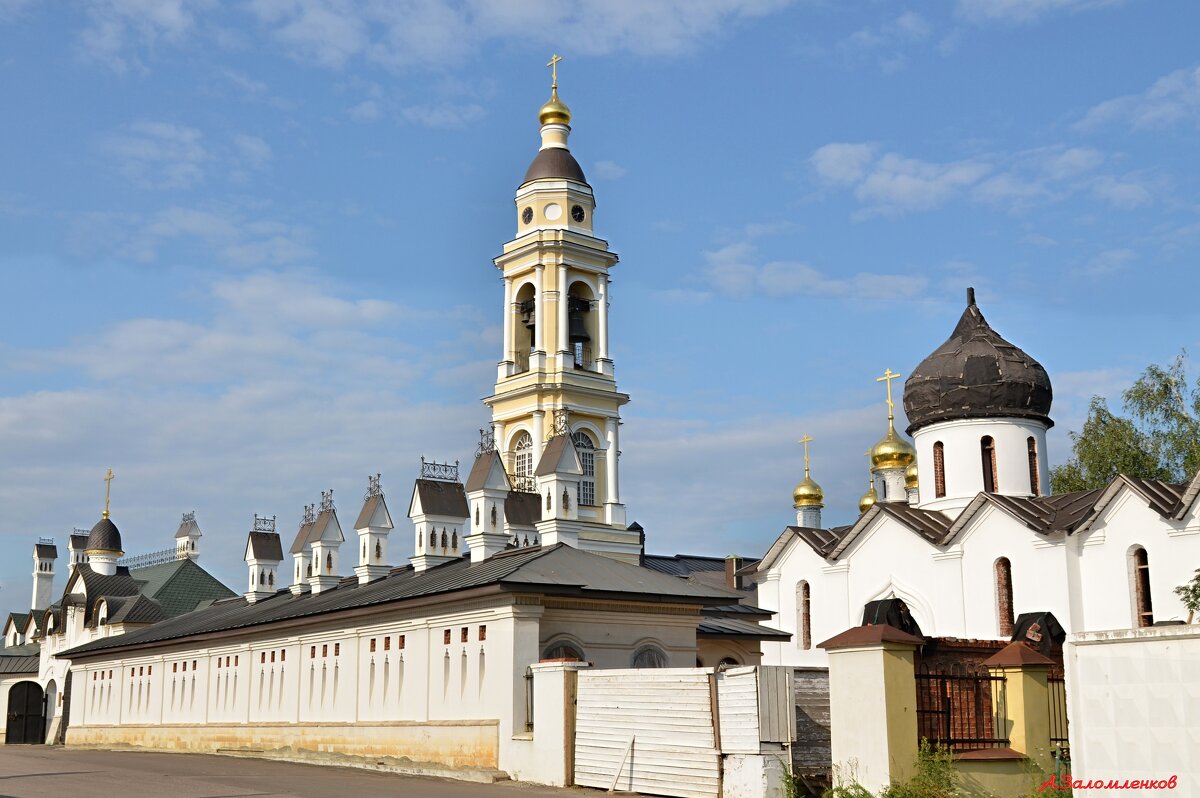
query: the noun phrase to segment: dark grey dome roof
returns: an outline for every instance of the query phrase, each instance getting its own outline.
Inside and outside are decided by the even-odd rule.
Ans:
[[[581,167],[569,150],[562,147],[548,147],[539,151],[537,155],[530,165],[523,180],[523,184],[538,179],[566,179],[586,184],[586,178]]]
[[[909,424],[908,433],[937,422],[970,418],[1011,417],[1036,420],[1051,426],[1052,387],[1048,374],[1042,366],[1022,350],[1004,339],[989,326],[975,302],[973,289],[968,289],[968,305],[949,339],[922,361],[906,380],[903,401]]]
[[[109,518],[103,518],[90,531],[86,547],[86,551],[104,551],[123,552],[121,536],[117,527]]]

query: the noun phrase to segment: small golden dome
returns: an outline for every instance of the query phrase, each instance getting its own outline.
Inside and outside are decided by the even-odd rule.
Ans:
[[[823,489],[810,477],[806,476],[794,489],[793,494],[794,508],[811,507],[823,507]]]
[[[861,515],[877,503],[878,498],[873,481],[868,490],[860,500],[858,506]]]
[[[915,460],[905,469],[905,485],[907,489],[913,489],[918,487],[918,474],[916,461]]]
[[[556,88],[552,88],[552,94],[550,99],[547,103],[543,105],[539,112],[539,120],[542,125],[553,124],[560,124],[569,125],[571,118],[571,113],[569,107],[559,99]]]
[[[915,461],[916,454],[913,446],[897,434],[893,422],[889,421],[889,428],[887,433],[870,451],[871,470],[876,471],[881,469],[906,468]]]

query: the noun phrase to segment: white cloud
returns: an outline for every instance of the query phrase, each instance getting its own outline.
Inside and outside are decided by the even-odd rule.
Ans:
[[[456,129],[465,127],[482,119],[485,115],[484,109],[476,104],[437,103],[408,106],[400,110],[401,117],[408,123],[436,129]]]
[[[349,115],[353,121],[366,123],[376,121],[382,117],[382,108],[379,102],[373,99],[367,99],[350,108]]]
[[[1200,125],[1200,66],[1177,70],[1159,79],[1143,93],[1124,96],[1102,102],[1089,110],[1076,126],[1081,129],[1091,129],[1113,122],[1125,123],[1134,129],[1161,129],[1184,123]]]
[[[622,177],[628,172],[625,168],[613,161],[609,160],[601,160],[596,162],[590,171],[590,175],[597,180],[614,180]]]
[[[923,276],[861,272],[844,277],[833,277],[806,263],[795,261],[770,261],[760,265],[756,247],[748,241],[740,241],[705,253],[705,277],[715,290],[723,294],[738,297],[754,295],[772,297],[802,296],[878,298],[883,297],[912,297],[920,293],[928,282]]]
[[[0,0],[0,22],[7,22],[12,21],[21,17],[24,11],[32,5],[33,0]]]
[[[1119,178],[1112,176],[1101,176],[1092,181],[1091,186],[1092,193],[1098,198],[1116,207],[1125,209],[1134,208],[1149,204],[1153,201],[1153,196],[1149,187],[1144,183],[1136,179],[1126,178]]]
[[[1081,271],[1085,274],[1096,277],[1110,275],[1124,270],[1126,266],[1137,258],[1137,253],[1127,248],[1105,250],[1092,257]]]
[[[106,64],[118,73],[126,72],[131,66],[142,67],[136,55],[130,56],[128,52],[139,48],[152,47],[162,42],[174,44],[181,42],[194,26],[196,13],[215,6],[212,0],[90,0],[87,5],[88,24],[79,37],[84,57]]]
[[[859,182],[865,175],[868,166],[874,158],[876,149],[872,144],[858,143],[831,143],[818,148],[809,159],[820,178],[830,183],[847,186]]]
[[[1035,21],[1048,14],[1056,12],[1077,12],[1117,5],[1125,0],[959,0],[955,12],[962,18],[975,23],[999,22],[1008,23],[1027,23]]]
[[[888,153],[876,162],[872,170],[855,189],[855,196],[870,209],[884,213],[894,213],[933,208],[945,202],[977,182],[993,169],[990,165],[978,160],[968,160],[945,163],[932,163]]]
[[[233,139],[234,146],[240,161],[250,168],[262,169],[273,159],[273,152],[270,146],[261,138],[243,134],[236,134]]]
[[[166,122],[144,121],[130,124],[103,137],[100,142],[101,152],[113,161],[118,170],[128,179],[141,187],[167,189],[186,188],[204,181],[204,164],[212,158],[204,146],[202,132],[193,128]]]

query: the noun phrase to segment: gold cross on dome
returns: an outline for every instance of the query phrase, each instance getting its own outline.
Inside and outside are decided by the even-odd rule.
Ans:
[[[805,472],[805,478],[809,478],[809,449],[808,444],[815,440],[806,433],[798,442],[802,444],[804,448]]]
[[[557,86],[557,64],[563,60],[562,57],[557,54],[553,54],[550,60],[546,66],[552,68],[552,90],[556,90]]]
[[[889,414],[889,420],[894,420],[894,403],[892,397],[891,381],[900,378],[902,375],[892,372],[889,368],[885,370],[884,375],[876,379],[877,382],[881,381],[886,382],[887,388],[887,402]]]
[[[112,469],[108,467],[104,480],[106,483],[106,487],[105,506],[102,517],[107,520],[110,516],[109,510],[110,502],[110,495],[111,483],[115,476]]]

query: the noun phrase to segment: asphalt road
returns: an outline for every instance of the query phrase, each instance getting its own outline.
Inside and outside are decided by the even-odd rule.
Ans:
[[[441,779],[379,773],[356,769],[209,755],[85,750],[40,746],[0,746],[0,798],[311,798],[373,796],[410,796],[424,798],[527,798],[599,795],[590,791],[553,789],[509,782],[478,784]]]

